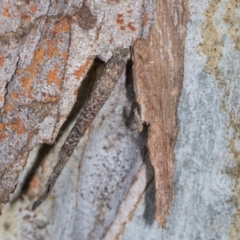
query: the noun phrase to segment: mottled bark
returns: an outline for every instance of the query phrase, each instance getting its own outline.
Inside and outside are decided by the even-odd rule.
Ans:
[[[152,21],[146,26],[142,25],[143,14],[148,11],[140,1],[129,0],[124,2],[116,1],[84,1],[80,0],[74,1],[25,1],[5,0],[0,2],[0,20],[1,24],[0,35],[0,72],[1,76],[0,101],[0,203],[8,203],[10,195],[16,187],[19,175],[24,168],[29,151],[35,146],[42,143],[54,143],[60,128],[69,114],[76,100],[78,90],[95,56],[97,56],[106,62],[112,56],[112,52],[118,47],[127,48],[145,32],[145,36]],[[150,6],[154,4],[146,3]]]
[[[188,20],[188,8],[187,1],[178,0],[180,1],[157,1],[157,6],[155,12],[155,21],[146,40],[139,40],[134,48],[134,77],[137,99],[140,106],[139,113],[142,121],[149,125],[149,132],[147,146],[150,153],[150,158],[155,170],[156,198],[156,220],[163,226],[166,224],[168,215],[170,211],[174,195],[174,187],[173,183],[174,171],[174,149],[178,131],[177,110],[179,97],[181,93],[182,87],[184,67],[184,52],[186,33],[186,27]]]
[[[121,76],[123,72],[126,65],[127,61],[130,57],[130,49],[116,49],[113,54],[113,56],[106,64],[105,69],[102,76],[97,81],[89,97],[84,105],[76,122],[60,151],[58,161],[45,187],[45,191],[37,201],[33,204],[33,209],[34,211],[46,198],[50,193],[54,186],[56,181],[61,173],[69,158],[72,154],[77,145],[87,129],[90,125],[100,110],[108,99],[114,89],[117,82]]]

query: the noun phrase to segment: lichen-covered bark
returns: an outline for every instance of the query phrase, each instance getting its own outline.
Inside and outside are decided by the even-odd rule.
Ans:
[[[0,33],[0,71],[1,75],[0,100],[1,113],[0,120],[0,203],[8,202],[10,193],[14,190],[17,183],[18,176],[25,166],[29,150],[41,143],[53,143],[61,126],[66,119],[76,99],[77,91],[87,71],[91,65],[93,57],[97,55],[106,62],[110,58],[113,50],[118,46],[128,47],[149,28],[150,20],[147,26],[142,26],[143,14],[148,10],[150,15],[153,6],[146,10],[140,1],[48,1],[9,1],[5,0],[0,3],[1,12],[0,17],[1,28]]]
[[[32,204],[45,184],[57,159],[61,147],[71,127],[64,126],[55,143],[49,147],[45,145],[31,152],[25,170],[28,171],[34,161],[35,174],[30,178],[25,171],[20,175],[18,186],[14,193],[22,193],[14,196],[12,202],[4,206],[0,220],[0,240],[34,240],[38,239],[51,240],[87,239],[122,240],[137,239],[168,240],[217,239],[221,240],[232,239],[239,239],[239,120],[240,93],[239,82],[240,70],[239,65],[240,59],[239,44],[239,3],[235,0],[189,0],[189,18],[185,48],[184,65],[184,78],[182,92],[178,104],[178,135],[174,150],[175,156],[174,199],[166,226],[163,230],[154,219],[155,209],[155,183],[152,179],[153,173],[147,174],[148,164],[141,165],[145,142],[139,134],[136,125],[131,117],[133,105],[129,103],[128,82],[123,75],[109,99],[96,117],[77,147],[57,182],[51,194],[35,212],[31,211]],[[20,190],[24,178],[29,185],[24,194]],[[105,1],[116,5],[121,1]],[[143,23],[148,19],[148,14],[144,14]],[[118,21],[122,19],[120,15]]]
[[[117,48],[114,52],[112,57],[107,63],[104,71],[101,77],[97,81],[90,94],[90,95],[82,108],[75,125],[72,129],[63,145],[59,154],[58,161],[45,187],[45,190],[41,197],[35,202],[33,206],[34,211],[47,197],[50,193],[54,186],[56,181],[58,178],[80,140],[100,110],[108,99],[115,87],[117,82],[123,73],[123,72],[130,57],[130,49]]]
[[[53,167],[58,159],[58,155],[63,144],[71,129],[73,122],[72,118],[80,112],[75,108],[55,144],[50,146],[45,145],[31,152],[27,166],[25,170],[32,170],[27,173],[21,174],[19,183],[11,203],[4,206],[0,222],[0,239],[6,240],[11,239],[64,239],[101,239],[106,233],[109,227],[114,221],[118,214],[118,208],[125,198],[130,199],[136,203],[146,187],[147,182],[151,180],[153,173],[146,179],[146,167],[143,159],[145,154],[146,132],[139,132],[133,117],[132,107],[134,103],[133,84],[131,80],[125,78],[126,73],[124,72],[112,94],[92,123],[78,145],[70,158],[51,193],[44,203],[34,211],[31,210],[33,202],[39,195],[48,179]],[[125,219],[121,218],[121,223],[124,224]],[[135,188],[130,187],[134,182]],[[129,215],[127,210],[124,215]],[[29,176],[29,172],[35,173]],[[110,234],[110,239],[114,239]]]

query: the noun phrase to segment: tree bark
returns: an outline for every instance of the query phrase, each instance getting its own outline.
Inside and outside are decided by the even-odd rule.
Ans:
[[[0,58],[1,85],[0,90],[1,117],[0,122],[0,203],[10,202],[4,205],[0,219],[0,239],[102,239],[107,240],[122,239],[239,239],[239,97],[240,93],[239,86],[239,3],[233,0],[180,1],[127,1],[15,1],[3,0],[0,4],[0,39],[1,43]],[[129,62],[115,89],[79,143],[48,198],[35,212],[31,210],[33,202],[40,194],[56,162],[59,151],[84,103],[94,81],[102,71],[113,50],[119,47],[126,47],[135,45],[133,62]],[[140,120],[149,125],[140,132],[135,110],[141,109]],[[158,223],[166,224],[163,230]],[[101,60],[93,60],[97,55]]]

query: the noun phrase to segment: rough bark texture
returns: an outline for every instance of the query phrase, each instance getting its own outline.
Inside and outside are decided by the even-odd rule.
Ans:
[[[0,34],[1,47],[0,52],[0,72],[1,76],[0,99],[0,106],[1,110],[0,123],[0,203],[8,203],[10,193],[14,191],[19,174],[24,168],[29,151],[35,146],[41,143],[53,143],[61,126],[71,111],[81,82],[92,63],[92,59],[97,55],[106,62],[116,47],[128,47],[138,38],[148,31],[150,20],[148,26],[142,26],[143,14],[149,10],[150,15],[154,6],[147,2],[150,6],[147,10],[141,2],[132,0],[124,1],[65,1],[61,0],[51,1],[25,1],[5,0],[0,2],[0,21],[1,25]]]
[[[33,206],[34,211],[47,197],[49,195],[62,171],[79,142],[90,125],[100,110],[108,99],[114,89],[126,66],[127,62],[130,58],[130,48],[127,49],[117,48],[114,52],[112,57],[106,64],[105,68],[101,77],[97,81],[90,94],[90,95],[82,108],[75,125],[72,129],[63,145],[59,154],[58,161],[54,168],[52,173],[45,187],[45,190],[41,197],[36,201]]]
[[[57,160],[59,152],[73,124],[79,106],[75,107],[53,145],[43,145],[30,152],[28,162],[24,170],[20,175],[18,185],[10,203],[5,204],[0,219],[0,240],[7,240],[79,240],[98,239],[111,240],[148,239],[155,240],[204,240],[208,239],[223,240],[239,240],[239,205],[239,172],[240,92],[239,83],[240,79],[239,22],[240,6],[238,0],[189,0],[189,21],[187,27],[184,62],[184,78],[182,92],[178,104],[178,137],[174,148],[175,158],[174,199],[165,229],[159,228],[158,222],[154,218],[155,210],[155,184],[151,167],[143,159],[146,136],[139,133],[133,118],[133,110],[136,105],[133,100],[132,81],[123,74],[109,99],[100,111],[78,145],[48,198],[35,212],[31,211],[32,204],[42,190]],[[72,39],[78,47],[71,48],[72,66],[82,65],[87,60],[83,57],[82,63],[78,63],[78,56],[93,47],[88,37],[97,29],[78,31],[80,28],[76,22],[72,33],[76,32]],[[128,29],[125,14],[115,19],[112,26],[117,27],[115,43],[126,34],[119,29]],[[104,0],[102,5],[116,4],[104,14],[107,19],[109,14],[117,17],[114,11],[120,3],[128,7],[129,1]],[[9,1],[0,1],[1,11],[7,16],[10,12],[5,7]],[[9,28],[11,19],[5,18],[1,23],[0,31],[4,30],[6,20]],[[10,90],[10,84],[5,88],[4,76],[1,80],[1,91]],[[68,105],[58,105],[63,109],[67,107],[66,112],[70,110],[74,100]],[[14,1],[18,4],[23,3],[31,5],[35,1]],[[152,18],[151,14],[144,14],[143,22]],[[38,6],[47,7],[46,2],[36,1]],[[85,91],[79,91],[78,99],[84,98]],[[131,6],[134,11],[139,1],[133,1]],[[114,28],[107,27],[98,37]],[[66,94],[65,99],[71,98],[72,94]],[[75,0],[70,2],[81,8]],[[10,68],[10,64],[7,68],[0,68],[1,72]],[[75,83],[72,78],[68,86]],[[7,51],[13,51],[10,44]],[[80,83],[82,88],[86,79]],[[10,59],[5,58],[4,64]],[[143,12],[149,10],[146,6]],[[11,59],[15,59],[12,52]],[[91,75],[89,71],[87,78]]]
[[[186,33],[186,25],[188,21],[188,8],[187,1],[177,0],[179,1],[157,1],[155,13],[155,21],[146,40],[142,40],[138,41],[134,48],[134,77],[137,100],[140,106],[139,113],[142,121],[149,125],[149,132],[147,146],[150,153],[150,158],[155,170],[156,198],[156,219],[163,227],[166,223],[167,219],[173,199],[174,193],[173,176],[174,178],[174,148],[177,136],[178,127],[177,120],[177,112],[178,102],[182,87],[184,68],[184,53]]]

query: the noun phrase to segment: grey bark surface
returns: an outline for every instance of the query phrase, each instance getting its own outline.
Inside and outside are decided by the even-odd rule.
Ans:
[[[83,136],[90,125],[100,110],[108,99],[115,87],[117,82],[122,74],[126,65],[128,60],[130,60],[130,48],[126,49],[120,48],[115,50],[111,59],[107,62],[104,70],[100,79],[97,79],[95,85],[91,91],[87,100],[82,108],[74,126],[68,136],[63,145],[59,154],[58,161],[53,170],[45,187],[45,192],[34,202],[32,210],[35,210],[47,197],[49,195],[62,171],[76,147],[80,140]]]
[[[0,176],[0,203],[5,203],[9,201],[9,197],[16,187],[19,174],[25,166],[29,151],[35,146],[42,143],[53,143],[57,136],[60,128],[69,114],[76,99],[78,89],[90,66],[95,55],[105,61],[111,58],[112,54],[117,47],[128,48],[137,38],[146,36],[151,22],[151,17],[146,27],[142,25],[143,14],[147,13],[151,16],[155,5],[150,1],[143,5],[138,1],[66,1],[44,1],[40,4],[36,1],[11,1],[1,1],[0,6],[2,10],[0,18],[2,24],[0,40],[1,44],[0,58],[1,72],[1,87],[0,104],[1,108],[0,131],[0,151],[1,155]]]
[[[119,239],[155,240],[230,239],[239,239],[239,103],[239,64],[240,60],[239,45],[239,3],[234,0],[189,0],[189,18],[185,47],[183,88],[178,107],[178,138],[174,149],[175,157],[174,184],[175,194],[165,229],[161,229],[154,219],[155,209],[153,169],[147,160],[145,149],[146,136],[139,133],[132,114],[134,99],[129,80],[124,72],[112,94],[93,122],[80,142],[46,202],[34,212],[31,211],[32,204],[43,188],[51,171],[57,160],[58,153],[74,122],[70,118],[52,147],[44,146],[36,148],[30,153],[28,163],[20,176],[18,186],[10,202],[3,208],[0,220],[0,239],[6,240],[27,239],[66,239],[102,239],[106,240]],[[77,46],[69,48],[72,66],[81,72],[80,66],[85,64],[86,58],[76,66],[74,62],[87,47],[79,48],[90,40],[73,31],[72,34],[77,38],[73,41]],[[73,95],[68,92],[61,95],[63,105],[59,106],[65,119],[73,105]],[[11,71],[3,73],[3,79],[10,79],[17,66],[21,66],[21,53],[19,62],[17,53],[12,56]],[[57,122],[56,131],[49,127],[44,136],[56,136],[63,120]],[[78,85],[74,80],[65,84],[64,91],[74,92]],[[36,170],[28,182],[29,185],[23,195],[22,188],[32,168]],[[54,120],[57,113],[52,110],[55,103],[47,103],[48,109]],[[45,118],[35,104],[31,113]],[[106,1],[117,7],[118,3],[125,5],[122,1]],[[12,31],[16,31],[18,24],[11,19],[9,21],[14,22]],[[3,10],[9,1],[1,1]],[[83,32],[78,25],[73,24],[73,28]],[[46,12],[48,8],[45,4],[39,3]],[[1,125],[1,136],[5,136],[3,130],[5,125]],[[70,108],[66,107],[66,100],[72,103]],[[36,30],[34,37],[38,37],[41,32]],[[78,48],[82,50],[77,53],[72,50]],[[9,94],[12,84],[8,83]],[[134,0],[136,5],[143,3]],[[1,91],[6,94],[5,86]],[[117,22],[123,22],[120,16]],[[23,155],[21,159],[25,159],[28,155]],[[17,163],[24,165],[23,160]],[[15,168],[22,169],[19,164]],[[30,46],[27,41],[24,46]],[[1,164],[1,169],[6,165]]]

